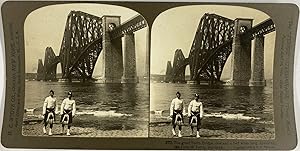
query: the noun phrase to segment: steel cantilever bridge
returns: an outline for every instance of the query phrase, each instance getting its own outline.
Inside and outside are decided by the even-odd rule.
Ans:
[[[69,81],[76,80],[84,81],[93,80],[92,75],[98,58],[101,52],[103,55],[103,74],[100,80],[104,83],[116,83],[120,82],[127,83],[136,83],[137,81],[135,55],[135,49],[134,32],[148,26],[143,17],[140,15],[135,16],[124,23],[120,25],[120,16],[105,16],[99,17],[79,11],[71,11],[67,18],[65,29],[59,54],[57,57],[51,47],[46,47],[44,64],[40,58],[38,62],[37,80],[56,80],[57,63],[61,63],[62,73],[62,78]],[[122,36],[125,42],[122,52]]]
[[[188,58],[185,58],[181,50],[182,49],[177,49],[174,56],[173,65],[168,60],[165,82],[185,82],[185,69],[188,64],[190,67],[190,81],[187,83],[194,84],[198,84],[203,81],[212,84],[219,83],[224,66],[230,54],[232,54],[232,67],[230,85],[236,85],[265,86],[264,73],[264,35],[269,33],[275,31],[275,26],[272,20],[268,19],[252,27],[253,19],[237,18],[233,20],[218,15],[206,13],[201,19],[192,44]],[[254,40],[254,48],[252,64],[251,63],[251,41]]]

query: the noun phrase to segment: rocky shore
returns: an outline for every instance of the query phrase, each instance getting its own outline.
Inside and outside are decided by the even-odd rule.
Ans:
[[[275,139],[275,132],[274,123],[271,121],[266,122],[266,121],[254,119],[248,120],[230,120],[221,118],[211,117],[206,117],[201,121],[201,125],[200,134],[201,138],[210,139],[245,139],[266,140]],[[149,137],[172,138],[174,137],[171,130],[172,129],[171,120],[166,118],[150,122]],[[187,118],[185,118],[184,125],[182,128],[182,136],[188,138],[192,137],[196,138],[196,130],[194,127],[194,132],[191,136],[191,129],[188,123]],[[178,135],[178,127],[176,127],[176,131]]]
[[[85,127],[79,127],[73,126],[70,131],[71,135],[72,136],[66,136],[66,132],[62,134],[61,133],[61,125],[59,124],[54,124],[52,132],[53,134],[54,135],[50,136],[43,134],[43,124],[41,123],[37,123],[35,124],[27,124],[23,125],[22,130],[22,134],[25,136],[36,136],[55,137],[104,137],[148,137],[148,129],[141,129],[121,130],[100,130],[95,128]],[[49,126],[48,125],[47,130],[48,131],[49,130]]]
[[[119,118],[113,119],[113,117],[106,117],[99,119],[93,116],[87,115],[77,115],[75,119],[72,124],[71,131],[70,129],[71,137],[148,137],[148,121],[140,121],[135,119]],[[49,137],[48,134],[43,134],[43,128],[44,124],[42,116],[27,116],[23,119],[22,134],[25,136],[45,136]],[[61,125],[59,121],[59,117],[58,114],[54,123],[52,131],[53,135],[50,137],[57,137],[66,136],[66,125],[64,134],[61,134]],[[47,132],[49,129],[49,124],[47,127]],[[133,124],[127,124],[129,123],[135,123]]]
[[[200,129],[200,134],[201,138],[199,139],[249,139],[262,140],[266,140],[275,139],[275,137],[274,132],[269,132],[249,133],[237,133],[227,132],[224,130],[216,130],[204,129]],[[148,137],[173,138],[174,138],[171,131],[171,125],[166,125],[162,126],[150,126],[150,136]],[[191,131],[190,127],[184,126],[182,130],[182,136],[188,138],[196,138],[196,134],[195,129],[193,135],[191,135]],[[176,130],[176,131],[178,135],[178,127]]]

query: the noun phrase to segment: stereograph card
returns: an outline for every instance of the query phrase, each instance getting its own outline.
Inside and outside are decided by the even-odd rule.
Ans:
[[[93,1],[87,2],[71,1],[5,1],[1,8],[4,44],[5,88],[1,137],[1,144],[7,148],[62,149],[149,149],[206,150],[287,150],[295,148],[297,144],[297,138],[294,109],[294,59],[299,12],[297,5],[290,3],[235,3],[181,2],[121,2]]]

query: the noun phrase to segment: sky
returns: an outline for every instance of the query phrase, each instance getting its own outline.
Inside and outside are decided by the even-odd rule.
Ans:
[[[121,23],[125,21],[138,14],[138,13],[130,9],[122,7],[109,5],[99,4],[61,4],[59,5],[54,5],[43,7],[34,11],[28,15],[25,21],[24,29],[25,41],[25,67],[26,73],[36,73],[38,63],[38,59],[44,59],[44,55],[46,47],[52,47],[56,55],[59,55],[62,40],[66,22],[67,17],[71,10],[82,11],[100,17],[104,15],[112,15],[121,16]],[[146,35],[147,29],[143,28],[135,33],[135,40],[137,67],[137,75],[144,75],[145,68],[146,46]],[[102,60],[98,59],[94,72],[93,76],[98,76],[102,72],[100,65]],[[62,65],[58,64],[58,72],[61,72],[61,66]]]
[[[184,55],[187,58],[200,20],[204,13],[214,13],[231,19],[240,18],[249,18],[253,19],[253,25],[254,25],[270,17],[263,12],[250,8],[233,6],[203,5],[196,5],[194,6],[184,6],[170,9],[160,14],[155,20],[152,27],[151,36],[151,66],[150,74],[159,74],[164,75],[166,71],[167,61],[173,61],[174,54],[176,49],[182,49]],[[45,48],[51,46],[57,56],[59,53],[67,16],[71,10],[82,11],[100,17],[104,15],[114,15],[121,16],[121,23],[136,15],[136,12],[127,8],[117,6],[98,4],[62,4],[60,5],[53,5],[41,8],[36,10],[27,16],[24,27],[25,37],[25,53],[26,63],[25,68],[27,73],[36,72],[38,59],[44,59]],[[147,29],[145,28],[135,33],[136,45],[137,69],[138,76],[144,75],[145,68],[146,46],[146,35]],[[273,62],[275,37],[276,33],[274,32],[265,36],[265,77],[268,79],[272,79],[273,73]],[[229,57],[226,63],[221,79],[230,79],[231,62]],[[101,72],[101,60],[98,58],[93,76],[98,76]],[[58,72],[61,72],[60,64],[58,64]],[[189,74],[189,68],[188,66],[185,73]]]
[[[155,20],[152,27],[151,36],[151,74],[159,74],[163,75],[166,73],[167,61],[173,61],[174,54],[176,49],[182,49],[184,56],[188,57],[195,34],[199,23],[202,16],[206,13],[214,13],[231,19],[240,18],[248,18],[253,19],[253,26],[271,17],[262,12],[254,9],[243,7],[231,6],[209,5],[197,5],[193,6],[186,6],[174,8],[168,10],[160,14]],[[265,36],[265,75],[266,79],[272,79],[273,73],[273,65],[274,51],[275,37],[276,33],[273,32]],[[231,61],[230,62],[231,57],[229,57],[226,63],[222,74],[221,79],[230,79]],[[187,67],[186,74],[189,74],[189,67]]]

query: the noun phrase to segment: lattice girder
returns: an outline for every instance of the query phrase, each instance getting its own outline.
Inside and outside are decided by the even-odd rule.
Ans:
[[[119,26],[115,28],[115,29],[110,32],[110,35],[112,40],[114,39],[119,38],[125,35],[125,34],[132,33],[141,29],[147,27],[147,23],[143,16],[141,15],[137,15],[133,17]]]
[[[231,52],[232,52],[234,31],[234,21],[224,17],[214,14],[210,14],[206,13],[201,19],[197,29],[193,43],[190,52],[189,57],[185,60],[189,62],[184,62],[179,65],[175,71],[173,66],[173,72],[174,78],[181,77],[181,72],[179,72],[179,67],[182,68],[188,64],[190,65],[191,81],[208,81],[215,82],[220,81],[221,75],[226,62]],[[244,41],[251,41],[255,37],[264,35],[269,33],[275,31],[275,25],[271,19],[268,19],[249,29],[246,29],[243,34],[237,35]]]
[[[255,37],[265,35],[274,31],[275,31],[275,25],[271,18],[268,19],[258,24],[250,29],[245,31],[246,32],[241,35],[243,38],[244,39],[254,39]]]
[[[186,58],[185,58],[183,53],[181,49],[177,49],[175,52],[173,63],[173,82],[184,82],[185,80],[185,66],[183,67],[182,65],[186,64],[185,63]]]
[[[60,52],[60,56],[62,68],[62,77],[69,79],[75,78],[82,79],[88,79],[92,77],[93,71],[98,57],[102,49],[102,18],[78,11],[71,11],[69,15],[67,20],[63,39]]]
[[[173,80],[173,68],[171,62],[172,61],[168,61],[167,63],[167,67],[166,72],[165,82],[172,82]]]
[[[42,59],[38,59],[38,63],[37,76],[37,80],[40,81],[40,80],[44,80],[45,76],[44,73],[44,69],[45,69],[43,64]]]
[[[51,47],[47,47],[45,51],[44,66],[44,80],[55,80],[56,78],[56,73],[57,63],[59,62],[59,58],[56,56],[52,48]]]
[[[224,64],[222,60],[227,60],[229,54],[228,49],[224,49],[218,48],[228,41],[232,40],[233,36],[234,30],[233,28],[234,24],[233,20],[214,14],[210,14],[206,13],[201,19],[194,39],[189,56],[191,75],[191,80],[196,81],[204,80],[219,79],[222,71],[223,67],[220,67]],[[213,61],[210,65],[206,65],[208,61],[216,52],[218,49],[218,56],[215,56],[217,60]]]

